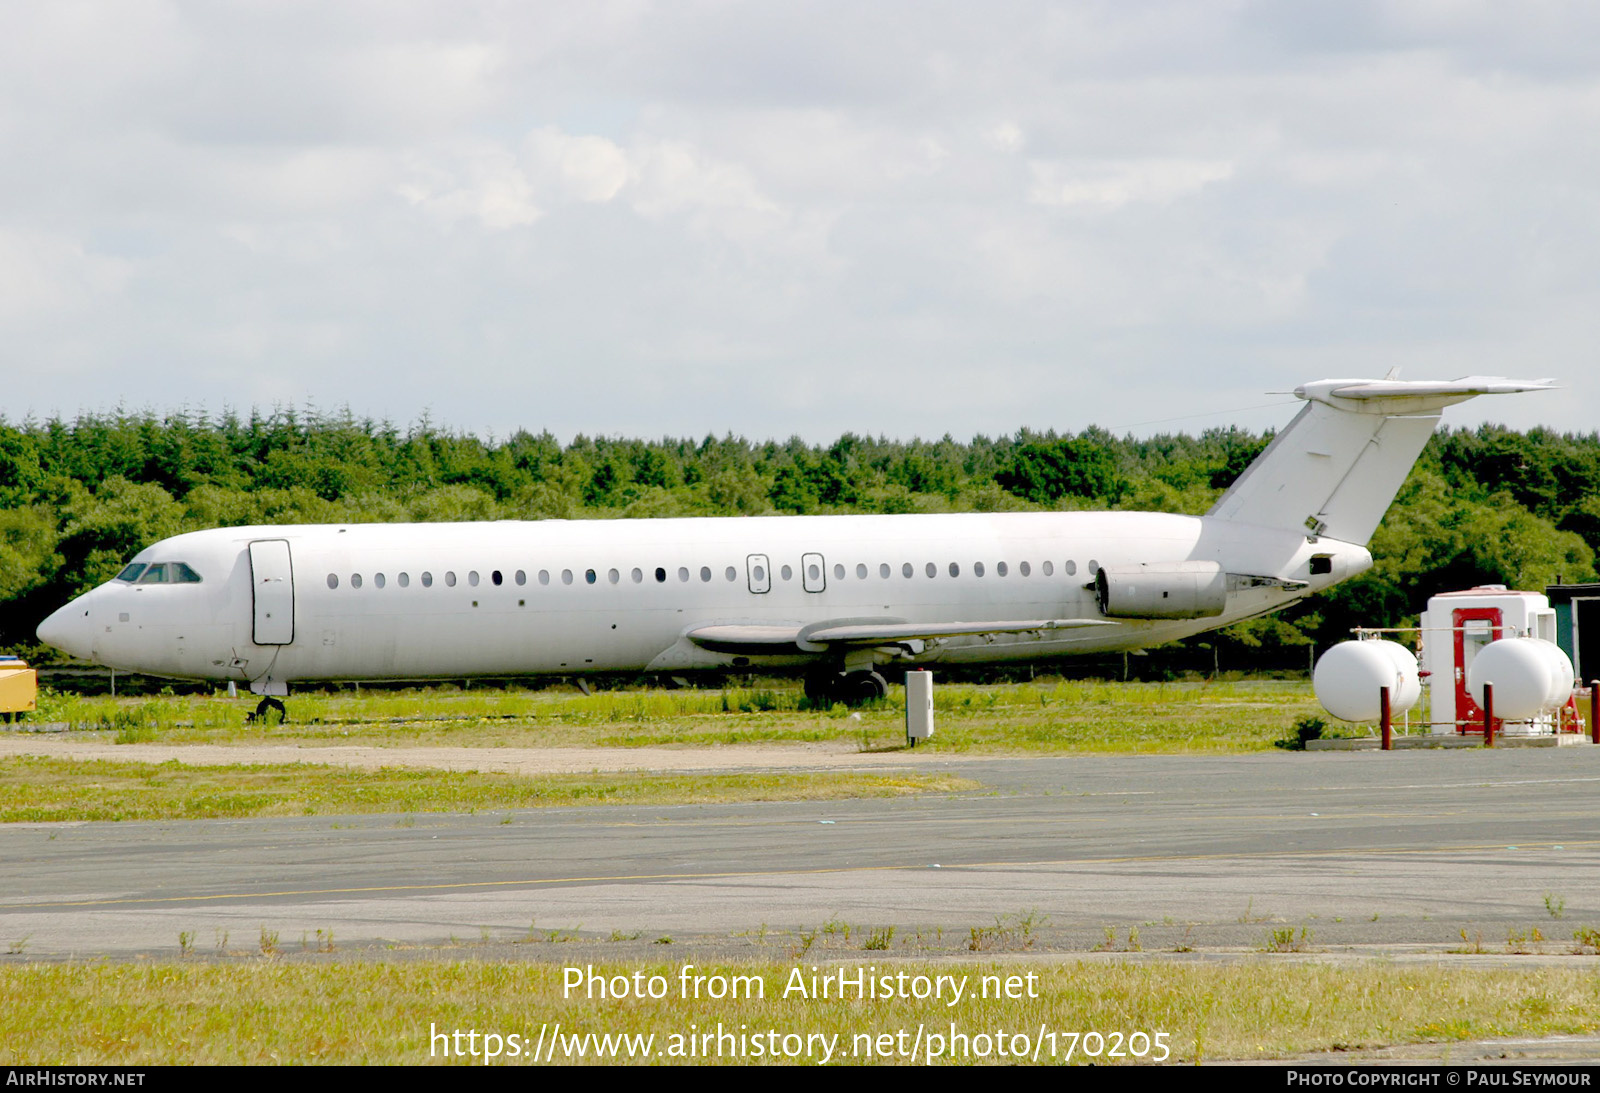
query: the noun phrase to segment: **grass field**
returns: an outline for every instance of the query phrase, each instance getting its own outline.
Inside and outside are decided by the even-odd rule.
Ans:
[[[197,697],[119,699],[42,695],[36,720],[107,732],[120,742],[269,742],[479,746],[620,747],[838,741],[871,751],[903,744],[903,693],[896,687],[888,700],[859,710],[810,708],[794,680],[764,686],[718,690],[624,690],[582,695],[573,690],[465,690],[452,686],[312,693],[290,699],[290,723],[245,726],[253,698]],[[1166,683],[1042,680],[1026,684],[941,685],[936,688],[936,734],[927,746],[937,751],[970,753],[1129,752],[1235,752],[1264,750],[1291,733],[1295,721],[1318,710],[1308,683],[1233,681]]]
[[[638,1061],[768,1061],[715,1058],[714,1035],[720,1022],[725,1052],[763,1037],[787,1055],[782,1038],[815,1062],[831,1042],[833,1060],[905,1062],[918,1042],[917,1061],[971,1061],[986,1048],[989,1061],[1004,1061],[1041,1043],[1040,1062],[1063,1061],[1070,1045],[1075,1063],[1156,1061],[1159,1041],[1174,1063],[1232,1059],[1260,1060],[1397,1045],[1592,1032],[1600,1027],[1600,977],[1591,970],[1346,967],[1261,960],[1242,963],[873,963],[868,952],[844,965],[817,963],[817,974],[875,968],[869,975],[954,976],[966,979],[965,997],[955,1006],[931,1000],[783,997],[797,970],[808,987],[813,963],[759,962],[694,966],[686,980],[680,964],[635,962],[593,967],[604,978],[641,974],[641,986],[659,974],[663,999],[590,1000],[581,986],[564,998],[564,968],[547,963],[451,961],[350,964],[327,958],[289,961],[270,954],[221,964],[196,960],[148,964],[34,964],[0,967],[0,1064],[327,1063],[480,1062],[486,1033],[496,1034],[501,1063],[520,1064],[540,1036],[557,1061],[579,1061],[568,1039],[558,1051],[554,1034],[653,1034],[650,1045],[633,1044]],[[717,977],[743,976],[747,995],[759,978],[762,997],[706,998]],[[682,997],[696,975],[702,998]],[[458,1046],[480,1050],[476,1060],[454,1054]],[[936,1057],[929,1032],[945,1038]],[[966,1035],[966,1059],[954,1034]]]
[[[680,998],[681,962],[611,961],[595,968],[602,976],[660,975],[672,990],[664,999],[600,1000],[562,997],[563,969],[546,945],[530,959],[463,959],[457,947],[371,960],[338,950],[330,933],[295,947],[262,928],[260,939],[177,938],[184,960],[28,963],[22,942],[0,961],[0,1065],[216,1063],[473,1063],[493,1041],[504,1063],[523,1063],[538,1037],[620,1034],[654,1036],[638,1061],[719,1061],[702,1036],[719,1025],[742,1033],[748,1062],[751,1037],[772,1034],[782,1062],[795,1043],[801,1060],[908,1062],[912,1043],[928,1062],[935,1044],[918,1030],[944,1035],[937,1061],[1002,1061],[1024,1034],[1046,1061],[1155,1062],[1159,1032],[1173,1062],[1280,1059],[1325,1051],[1332,1062],[1365,1048],[1600,1031],[1600,980],[1591,957],[1573,957],[1574,965],[1521,968],[1325,964],[1265,953],[1231,963],[1169,959],[1061,963],[1037,958],[1023,945],[991,965],[1002,944],[930,961],[927,949],[887,952],[870,930],[840,950],[831,935],[763,949],[766,960],[698,966],[695,974],[759,977],[762,999]],[[857,711],[809,708],[794,683],[720,690],[577,692],[440,687],[313,693],[292,698],[290,724],[244,725],[254,700],[217,698],[83,699],[44,694],[37,718],[123,743],[447,745],[465,747],[688,747],[815,742],[874,752],[903,744],[901,697]],[[181,764],[23,758],[0,761],[0,820],[145,819],[483,810],[614,801],[655,804],[965,791],[971,783],[940,776],[846,773],[524,776],[300,765],[195,767]],[[1236,681],[1120,684],[1043,679],[1029,684],[939,686],[934,753],[1242,753],[1269,750],[1317,707],[1307,684]],[[983,976],[1037,976],[1037,996],[983,998],[952,1007],[930,1001],[783,998],[791,975],[840,965],[886,972],[967,977],[975,992]],[[595,1061],[596,1042],[563,1040],[555,1061]],[[456,1030],[477,1030],[478,1057],[457,1055]]]
[[[657,805],[878,797],[979,788],[977,783],[954,777],[921,773],[797,772],[703,774],[632,773],[525,776],[490,773],[388,768],[365,770],[306,764],[203,766],[27,757],[0,758],[0,822],[169,820],[382,813],[469,812],[569,805],[625,804]]]

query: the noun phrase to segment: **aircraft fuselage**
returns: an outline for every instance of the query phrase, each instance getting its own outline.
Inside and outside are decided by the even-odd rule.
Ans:
[[[139,552],[134,564],[184,564],[198,580],[112,580],[74,600],[40,626],[41,638],[100,664],[172,677],[237,680],[267,694],[282,693],[289,682],[802,667],[839,659],[839,654],[795,644],[730,651],[685,636],[717,624],[772,629],[819,624],[993,623],[1011,620],[1083,620],[1083,627],[883,642],[853,649],[854,661],[976,664],[1128,649],[1164,642],[1270,611],[1369,567],[1371,555],[1358,546],[1208,518],[1144,513],[1097,512],[510,522],[396,525],[372,524],[225,528],[179,535]],[[1099,568],[1214,561],[1229,576],[1225,608],[1205,617],[1106,620],[1093,586]]]

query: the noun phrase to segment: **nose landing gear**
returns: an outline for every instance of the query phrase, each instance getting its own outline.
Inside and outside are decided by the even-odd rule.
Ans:
[[[247,716],[246,724],[265,724],[269,722],[269,715],[272,710],[277,710],[277,723],[281,724],[288,721],[286,706],[279,698],[268,696],[261,699],[255,711]]]

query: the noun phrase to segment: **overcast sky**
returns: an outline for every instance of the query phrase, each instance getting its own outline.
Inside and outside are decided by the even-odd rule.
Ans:
[[[1477,401],[1446,417],[1592,431],[1600,402],[1600,4],[1573,2],[850,2],[353,3],[0,1],[0,407],[9,420],[93,411],[305,407],[476,431],[833,438],[846,430],[904,438],[1099,425],[1136,433],[1285,423],[1294,409],[1268,392],[1326,376],[1556,376],[1566,391]]]

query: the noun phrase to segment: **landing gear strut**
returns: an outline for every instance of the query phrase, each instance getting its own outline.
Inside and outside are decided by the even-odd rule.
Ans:
[[[267,696],[261,699],[255,711],[247,716],[246,723],[267,723],[269,711],[276,709],[278,715],[278,723],[283,723],[288,721],[286,706],[279,698]]]

